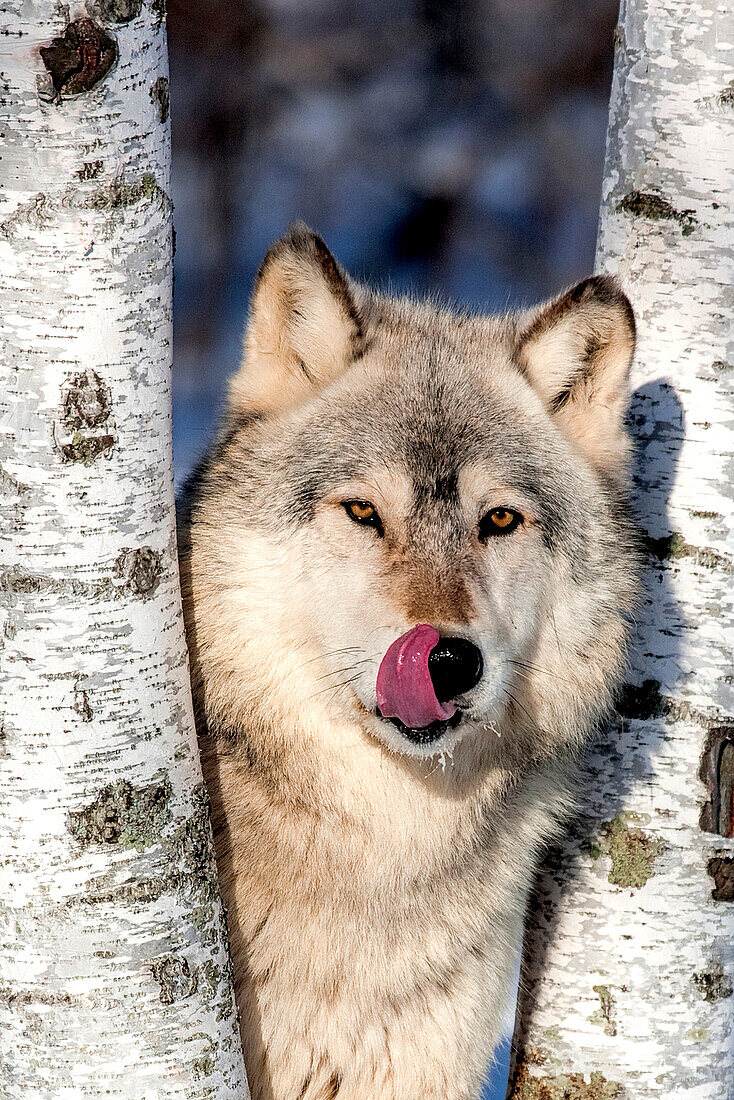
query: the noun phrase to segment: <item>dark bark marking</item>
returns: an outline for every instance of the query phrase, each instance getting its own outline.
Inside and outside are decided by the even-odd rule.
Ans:
[[[199,1080],[212,1074],[215,1068],[211,1055],[207,1054],[195,1059],[192,1064],[193,1072],[195,1080]]]
[[[16,208],[0,225],[0,232],[8,240],[12,239],[20,225],[26,224],[35,227],[46,227],[50,218],[50,203],[48,197],[45,193],[41,192],[26,202],[19,204]]]
[[[208,907],[220,897],[218,880],[215,867],[210,815],[210,804],[205,785],[201,783],[192,792],[193,811],[183,824],[164,842],[172,869],[170,876],[171,885],[176,892],[193,894],[201,904]]]
[[[94,800],[80,810],[70,812],[68,816],[68,828],[73,837],[85,847],[92,844],[115,845],[140,851],[153,844],[161,841],[164,828],[172,819],[171,803],[172,793],[170,782],[167,778],[159,782],[135,787],[129,780],[119,780],[103,788]]]
[[[198,985],[198,974],[196,969],[192,970],[186,957],[180,958],[172,954],[165,954],[153,963],[151,968],[153,976],[160,986],[160,1001],[164,1004],[172,1004],[176,1001],[184,999],[194,994]]]
[[[699,824],[703,831],[720,835],[729,838],[734,838],[734,724],[718,724],[712,726],[708,732],[702,755],[699,776],[708,791],[709,797],[702,807]]]
[[[110,434],[97,435],[86,437],[81,433],[75,433],[71,440],[68,444],[62,444],[60,449],[65,460],[71,462],[81,462],[86,465],[90,465],[99,455],[109,453],[115,444],[115,437]]]
[[[81,718],[85,722],[91,721],[93,717],[93,713],[86,690],[81,689],[78,684],[74,684],[74,700],[73,709]]]
[[[70,994],[53,992],[42,989],[16,989],[0,986],[0,1002],[12,1011],[16,1008],[37,1005],[47,1005],[51,1006],[62,1005],[70,1005],[74,1003]]]
[[[89,369],[72,376],[66,381],[62,390],[62,417],[55,423],[54,432],[57,446],[65,461],[91,464],[99,455],[108,454],[114,446],[115,437],[111,420],[111,393],[109,388],[94,370]]]
[[[65,426],[72,430],[80,428],[89,428],[101,426],[110,416],[110,390],[92,369],[72,377],[63,400]]]
[[[154,83],[150,90],[150,94],[151,98],[156,105],[158,109],[159,118],[161,123],[166,123],[168,119],[170,110],[170,89],[169,80],[165,77],[159,77]]]
[[[124,548],[116,559],[113,568],[114,575],[124,581],[124,588],[132,595],[148,597],[155,591],[160,581],[162,573],[162,555],[148,546],[136,549]]]
[[[125,571],[125,565],[119,560],[125,555],[135,555],[134,551],[124,550],[117,560],[120,564],[114,573],[118,578],[122,578],[123,583],[114,583],[112,577],[96,583],[83,582],[71,577],[57,577],[50,575],[32,573],[16,568],[0,569],[0,591],[11,597],[36,596],[64,596],[98,601],[116,599],[130,594],[137,595],[147,595],[155,589],[151,588],[148,593],[137,590],[129,584]],[[143,551],[154,556],[156,552],[146,547]],[[131,568],[134,576],[136,560],[133,556]],[[156,555],[160,559],[163,555]]]
[[[680,225],[682,235],[687,236],[693,232],[698,221],[693,210],[689,209],[681,211],[676,210],[670,202],[659,193],[634,190],[625,195],[618,204],[616,209],[635,217],[643,217],[654,221],[669,220],[674,221]]]
[[[590,1021],[602,1025],[605,1034],[611,1037],[617,1036],[617,1024],[613,1017],[615,1002],[610,990],[607,986],[601,985],[593,985],[593,991],[599,996],[600,1002],[600,1007],[593,1014]]]
[[[68,24],[61,36],[53,39],[50,45],[40,48],[40,55],[47,70],[50,74],[57,97],[76,95],[88,91],[103,79],[111,69],[118,56],[117,42],[93,19],[83,18]]]
[[[97,0],[94,9],[96,15],[105,22],[120,23],[128,23],[139,16],[142,10],[142,0]]]
[[[653,679],[646,679],[642,685],[626,684],[622,687],[616,704],[617,710],[621,717],[628,719],[645,720],[661,716],[664,712],[665,699],[660,692],[660,682]]]
[[[719,93],[718,100],[722,106],[734,107],[734,79]]]
[[[711,894],[713,901],[734,902],[734,857],[730,856],[724,851],[716,854],[708,861],[707,870],[714,882],[714,888]]]
[[[85,162],[79,170],[75,174],[77,179],[84,181],[95,179],[102,173],[103,167],[103,160],[97,160],[90,162]]]
[[[699,995],[703,1000],[712,1003],[730,997],[734,991],[734,987],[722,967],[721,962],[716,960],[708,968],[693,974],[692,980]]]
[[[647,548],[651,555],[659,560],[672,559],[691,558],[698,564],[708,568],[721,568],[727,573],[734,573],[734,564],[730,558],[721,554],[709,547],[697,547],[686,542],[680,533],[675,532],[670,535],[659,538],[646,537],[645,542]]]
[[[151,902],[170,892],[195,902],[196,906],[192,911],[192,921],[200,932],[210,934],[210,925],[218,921],[220,893],[214,860],[210,826],[208,796],[203,783],[193,790],[193,808],[190,815],[163,838],[159,834],[171,817],[164,807],[155,829],[150,821],[145,832],[143,847],[160,840],[162,844],[162,859],[156,864],[155,878],[138,880],[107,888],[103,880],[100,889],[94,887],[76,899],[74,904],[91,905],[125,902]],[[110,811],[104,806],[96,810],[93,803],[91,825],[88,819],[74,827],[84,835],[92,834],[88,842],[113,843],[121,821],[114,816],[114,805]],[[105,841],[104,832],[110,829],[110,839]]]
[[[662,718],[669,721],[685,721],[692,722],[713,733],[719,730],[719,737],[734,727],[734,719],[715,708],[702,708],[694,706],[685,700],[676,700],[660,692],[660,682],[653,679],[646,679],[642,685],[624,684],[617,696],[616,706],[618,714],[625,720],[650,720],[656,718]]]

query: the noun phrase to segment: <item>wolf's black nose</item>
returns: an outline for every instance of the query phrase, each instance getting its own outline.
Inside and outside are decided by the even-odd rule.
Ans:
[[[462,637],[446,638],[442,637],[430,653],[428,661],[428,668],[437,698],[441,703],[452,700],[473,688],[480,680],[483,669],[483,661],[481,652],[477,646]]]

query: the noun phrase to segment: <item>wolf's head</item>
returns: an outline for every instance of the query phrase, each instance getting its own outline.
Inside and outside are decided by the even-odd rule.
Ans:
[[[257,279],[246,336],[244,363],[231,385],[228,413],[218,442],[194,480],[181,560],[196,693],[210,726],[266,732],[282,747],[309,736],[337,747],[346,732],[407,755],[428,756],[468,743],[490,755],[542,756],[579,741],[606,707],[623,661],[626,621],[635,593],[632,528],[624,491],[629,442],[623,425],[635,326],[630,305],[613,278],[595,276],[533,312],[501,318],[471,317],[413,301],[384,298],[350,282],[319,238],[299,225],[269,250]]]

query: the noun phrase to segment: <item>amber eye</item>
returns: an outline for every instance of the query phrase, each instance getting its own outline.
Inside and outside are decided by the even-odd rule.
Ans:
[[[482,542],[493,536],[502,536],[512,533],[524,519],[521,514],[511,509],[501,508],[495,508],[484,515],[479,526],[479,537]]]
[[[343,506],[349,517],[355,522],[365,526],[372,526],[381,536],[383,532],[382,522],[373,504],[367,501],[355,500],[343,502]]]

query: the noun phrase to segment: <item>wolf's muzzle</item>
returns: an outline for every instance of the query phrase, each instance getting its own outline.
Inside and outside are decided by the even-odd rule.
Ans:
[[[483,658],[479,648],[463,637],[440,638],[428,657],[428,669],[437,699],[442,703],[454,700],[469,691],[478,684],[483,672]],[[414,729],[406,726],[396,718],[391,719],[407,739],[419,744],[428,744],[437,740],[461,721],[462,711],[458,710],[449,720],[435,721],[425,727]]]
[[[378,671],[377,690],[378,714],[393,722],[406,738],[418,744],[426,744],[437,740],[460,721],[461,715],[456,700],[477,685],[483,673],[483,655],[474,643],[462,637],[441,637],[436,629],[428,624],[420,624],[399,637],[388,649]]]

